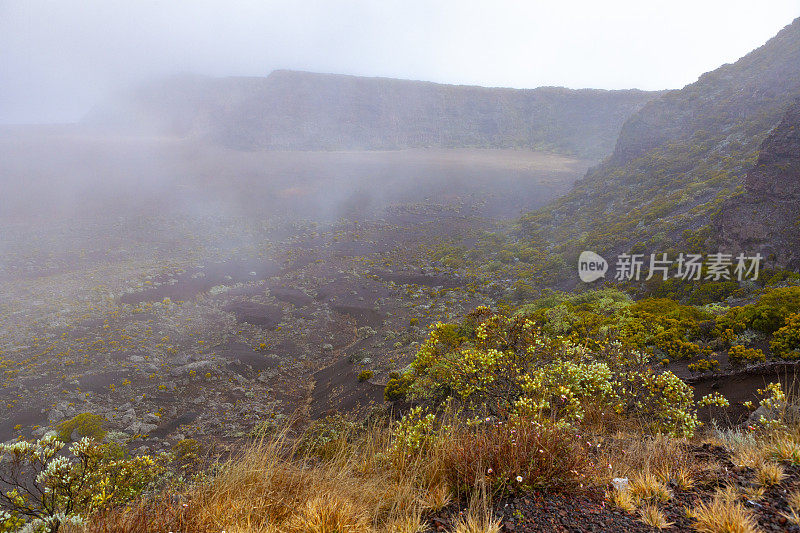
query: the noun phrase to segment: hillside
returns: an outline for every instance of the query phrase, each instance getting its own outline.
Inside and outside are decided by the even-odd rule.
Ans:
[[[658,93],[630,90],[615,91],[545,87],[528,90],[447,85],[425,82],[276,70],[265,78],[214,78],[195,76],[176,77],[147,85],[98,107],[86,117],[86,123],[113,129],[150,130],[173,135],[202,137],[232,148],[286,150],[392,149],[423,147],[523,148],[552,151],[597,160],[609,153],[624,121]]]
[[[800,100],[798,100],[789,109],[780,123],[763,143],[755,166],[748,172],[745,182],[744,193],[733,198],[724,204],[715,225],[722,243],[733,250],[751,253],[760,252],[782,266],[800,268],[800,237],[797,230],[800,219]]]
[[[647,104],[624,124],[613,154],[578,182],[571,193],[544,209],[526,216],[521,221],[523,235],[544,235],[569,262],[581,249],[596,249],[600,254],[632,250],[666,252],[673,250],[712,249],[718,244],[711,225],[712,217],[743,183],[746,174],[756,161],[761,144],[800,91],[800,18],[796,20],[765,44],[737,61],[705,74],[683,89],[669,92]]]

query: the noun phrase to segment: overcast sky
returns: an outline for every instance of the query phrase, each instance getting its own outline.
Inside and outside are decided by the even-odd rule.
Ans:
[[[113,88],[151,77],[180,72],[208,74],[262,76],[277,68],[416,79],[450,83],[529,88],[546,85],[574,87],[663,89],[681,87],[725,62],[731,62],[762,44],[800,14],[800,0],[598,0],[580,1],[360,0],[213,1],[209,0],[0,0],[0,123],[77,121],[96,101]]]

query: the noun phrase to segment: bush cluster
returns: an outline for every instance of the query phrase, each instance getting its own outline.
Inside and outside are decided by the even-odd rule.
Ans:
[[[762,362],[766,360],[766,357],[762,350],[758,349],[750,348],[740,345],[735,345],[730,348],[728,352],[728,356],[731,363],[739,364],[743,364],[755,362]]]
[[[785,318],[785,325],[776,331],[770,344],[770,348],[775,355],[784,359],[800,359],[800,313],[794,313]]]
[[[412,399],[436,406],[452,400],[476,416],[523,416],[538,423],[564,427],[581,423],[589,411],[611,413],[623,417],[643,417],[652,431],[690,436],[698,424],[691,388],[669,371],[659,372],[641,364],[643,354],[617,343],[609,343],[591,350],[566,339],[543,335],[534,321],[523,314],[510,317],[479,308],[477,313],[481,318],[472,337],[459,335],[460,328],[453,324],[436,324],[411,365],[409,393]]]

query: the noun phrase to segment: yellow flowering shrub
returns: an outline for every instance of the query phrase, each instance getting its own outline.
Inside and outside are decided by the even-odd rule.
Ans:
[[[800,359],[800,313],[796,313],[788,316],[785,321],[785,325],[780,328],[776,331],[770,344],[770,348],[775,355],[783,359]]]
[[[691,387],[670,372],[655,372],[646,365],[642,354],[620,343],[606,342],[592,349],[578,345],[566,339],[543,335],[532,320],[524,316],[509,317],[499,314],[490,314],[482,307],[479,312],[481,321],[474,326],[474,337],[456,335],[457,325],[436,324],[411,365],[409,392],[412,399],[435,405],[451,399],[477,416],[523,416],[539,422],[563,426],[581,423],[590,406],[609,414],[644,418],[652,431],[691,436],[698,423]]]
[[[739,364],[743,364],[751,362],[762,362],[766,360],[766,357],[762,350],[754,348],[747,348],[741,345],[734,345],[729,349],[728,356],[731,363]]]

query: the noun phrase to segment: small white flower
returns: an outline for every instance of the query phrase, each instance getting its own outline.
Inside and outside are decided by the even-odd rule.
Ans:
[[[517,482],[521,483],[523,480],[522,476],[517,476],[516,478]]]

